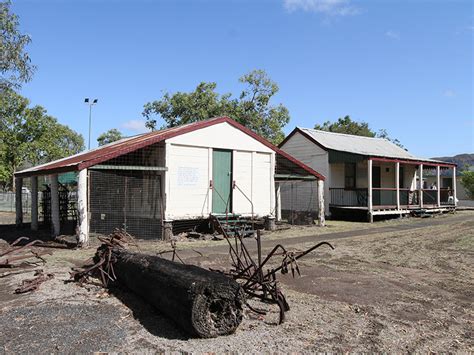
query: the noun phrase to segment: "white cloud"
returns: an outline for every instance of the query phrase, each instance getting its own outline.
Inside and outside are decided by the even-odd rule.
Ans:
[[[308,12],[322,13],[328,15],[336,15],[341,16],[354,15],[359,13],[359,9],[350,4],[350,0],[284,0],[284,7],[290,12],[300,10]]]
[[[125,129],[139,133],[145,132],[148,131],[148,128],[146,128],[144,120],[133,120],[133,119],[123,123],[121,126],[124,130]]]
[[[452,90],[448,89],[444,91],[443,96],[448,97],[454,97],[456,96],[456,92]]]
[[[389,31],[385,32],[385,35],[390,38],[395,40],[399,40],[400,38],[400,34],[398,32],[391,30],[387,30]]]

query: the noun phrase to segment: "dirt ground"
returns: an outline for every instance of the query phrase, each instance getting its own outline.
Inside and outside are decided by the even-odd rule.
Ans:
[[[275,307],[266,306],[270,313],[263,317],[248,312],[235,334],[213,339],[189,339],[167,319],[127,291],[118,291],[112,295],[97,286],[80,287],[68,282],[70,267],[79,265],[94,253],[94,245],[87,250],[53,249],[53,255],[44,257],[48,262],[42,267],[46,272],[55,274],[55,278],[43,284],[38,292],[14,296],[13,291],[23,280],[31,277],[33,272],[0,278],[0,353],[18,353],[137,352],[175,351],[186,352],[327,352],[474,352],[474,313],[472,303],[474,296],[474,211],[466,211],[423,219],[410,218],[370,224],[362,223],[328,221],[328,227],[296,227],[262,234],[266,252],[278,242],[290,248],[301,250],[323,240],[331,242],[336,249],[321,248],[300,262],[302,276],[294,279],[288,274],[279,277],[291,308],[283,325],[276,325],[277,311]],[[207,267],[222,267],[228,264],[226,241],[179,242],[180,255],[188,262]],[[8,240],[30,232],[0,225],[0,239]],[[153,253],[167,249],[168,244],[147,241],[139,244],[144,252]],[[249,239],[247,243],[251,249],[254,241]],[[0,269],[0,274],[10,270]]]

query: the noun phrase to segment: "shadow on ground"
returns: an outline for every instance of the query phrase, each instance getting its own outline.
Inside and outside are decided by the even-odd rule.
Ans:
[[[187,335],[176,326],[172,320],[161,314],[153,307],[146,302],[140,297],[122,287],[112,287],[109,292],[130,309],[134,318],[152,335],[172,340],[187,340],[191,338]]]
[[[18,227],[13,224],[4,224],[0,226],[0,241],[2,240],[10,244],[11,244],[19,238],[24,237],[29,239],[24,239],[17,243],[18,246],[23,246],[34,240],[40,240],[44,243],[36,245],[45,248],[73,249],[77,247],[75,236],[69,235],[56,238],[51,238],[51,233],[48,228],[41,228],[37,231],[32,231],[28,223],[21,227]]]

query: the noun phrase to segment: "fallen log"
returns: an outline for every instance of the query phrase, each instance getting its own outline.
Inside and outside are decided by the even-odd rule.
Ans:
[[[113,267],[111,271],[118,282],[143,298],[162,313],[174,321],[189,334],[207,338],[230,334],[234,332],[241,322],[242,318],[242,307],[245,302],[245,295],[239,284],[227,276],[192,265],[186,265],[164,259],[158,256],[153,256],[132,252],[119,248],[112,248]]]

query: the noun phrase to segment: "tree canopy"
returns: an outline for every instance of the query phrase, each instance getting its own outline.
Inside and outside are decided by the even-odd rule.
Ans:
[[[464,171],[461,172],[461,181],[460,179],[461,184],[465,189],[469,197],[469,198],[474,199],[474,171],[471,171],[467,166]]]
[[[325,121],[322,125],[317,124],[313,127],[315,129],[338,133],[342,133],[361,136],[374,137],[376,136],[376,133],[369,128],[369,124],[365,122],[360,122],[352,121],[351,117],[347,115],[343,118],[339,118],[336,122]]]
[[[5,187],[13,185],[13,173],[22,168],[43,163],[78,153],[84,149],[84,141],[82,136],[68,127],[57,122],[56,118],[49,115],[43,107],[39,106],[29,107],[29,101],[9,88],[0,93],[0,181]]]
[[[373,131],[369,126],[368,122],[358,122],[351,119],[349,115],[347,115],[343,118],[339,118],[336,122],[326,121],[321,125],[317,123],[314,127],[314,129],[326,131],[331,132],[348,134],[361,136],[382,138],[386,139],[403,148],[404,148],[399,140],[390,138],[388,133],[385,129],[381,129],[377,132]]]
[[[216,92],[217,83],[213,82],[201,82],[194,91],[188,93],[178,92],[171,94],[166,91],[160,99],[145,104],[143,114],[147,120],[146,126],[153,130],[157,128],[157,122],[160,118],[164,123],[161,128],[166,128],[207,119],[219,116],[229,116],[275,144],[279,143],[284,138],[283,127],[290,121],[289,110],[281,104],[275,105],[270,104],[271,99],[279,90],[278,85],[262,70],[255,70],[242,76],[239,80],[245,87],[237,97],[232,97],[231,93],[220,94]]]
[[[101,134],[97,139],[98,145],[101,146],[122,139],[123,137],[122,133],[117,129],[113,128]]]
[[[26,51],[26,47],[31,41],[30,35],[22,34],[19,30],[19,24],[18,17],[10,11],[11,1],[0,1],[0,71],[1,75],[0,80],[0,91],[10,88],[17,88],[23,83],[28,82],[31,78],[35,69],[34,65],[31,64],[30,57]]]

